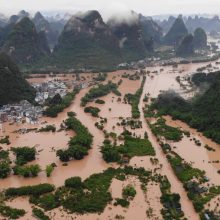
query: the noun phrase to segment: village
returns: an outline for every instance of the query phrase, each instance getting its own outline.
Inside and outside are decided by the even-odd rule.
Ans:
[[[35,103],[33,104],[26,100],[23,100],[17,103],[10,104],[4,105],[0,107],[0,130],[2,130],[2,123],[8,122],[13,123],[22,123],[35,124],[39,124],[39,119],[43,116],[43,112],[47,105],[47,100],[54,97],[58,93],[62,99],[66,94],[75,88],[82,89],[86,88],[92,85],[94,85],[94,81],[88,82],[84,82],[84,80],[72,80],[70,81],[62,80],[52,77],[54,78],[41,82],[36,83],[31,83],[32,86],[36,91]]]
[[[67,93],[67,87],[64,82],[54,79],[53,81],[44,82],[42,83],[38,83],[32,84],[36,91],[36,95],[35,100],[38,104],[43,105],[48,98],[52,98],[53,97],[57,94],[60,94],[61,97],[64,97]]]
[[[47,82],[39,83],[34,83],[31,85],[35,88],[36,92],[36,96],[35,99],[36,105],[34,105],[27,101],[28,100],[23,100],[18,103],[16,103],[4,105],[0,108],[0,123],[8,122],[13,123],[21,123],[38,124],[39,122],[39,118],[42,117],[45,103],[48,98],[52,98],[57,94],[58,94],[62,97],[64,97],[67,93],[68,92],[67,87],[64,82],[60,81],[54,79]]]
[[[18,103],[14,104],[9,104],[5,105],[0,108],[0,123],[9,122],[13,123],[14,122],[18,123],[22,123],[26,122],[32,124],[37,124],[38,122],[39,117],[41,117],[43,113],[43,108],[40,106],[35,106],[26,100],[23,100]]]

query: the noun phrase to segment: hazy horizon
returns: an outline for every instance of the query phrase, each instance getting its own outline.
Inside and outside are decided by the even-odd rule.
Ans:
[[[6,14],[6,15],[15,14],[22,9],[27,11],[33,13],[37,11],[45,12],[60,11],[73,12],[90,10],[94,9],[99,11],[108,17],[111,13],[124,12],[133,10],[139,13],[149,16],[157,15],[174,14],[213,14],[220,14],[219,8],[220,8],[220,0],[185,0],[180,2],[179,0],[166,0],[168,1],[160,0],[139,0],[138,2],[134,1],[126,0],[113,0],[107,4],[105,0],[49,0],[45,1],[41,0],[36,1],[24,0],[0,0],[1,7],[0,12]]]

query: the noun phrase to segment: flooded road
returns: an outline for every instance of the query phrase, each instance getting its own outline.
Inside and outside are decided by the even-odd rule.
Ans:
[[[183,141],[173,143],[171,142],[168,143],[172,146],[172,150],[176,152],[183,158],[188,162],[193,164],[194,167],[204,170],[212,183],[220,186],[220,175],[217,173],[220,168],[220,163],[218,162],[220,159],[220,145],[214,142],[207,138],[199,132],[191,128],[183,122],[177,120],[173,121],[171,117],[167,116],[163,118],[165,118],[168,125],[175,127],[179,127],[186,131],[189,131],[191,135],[189,138],[184,136]],[[176,77],[179,76],[183,77],[185,76],[189,76],[196,72],[197,69],[208,65],[209,63],[200,63],[196,64],[186,64],[178,65],[178,68],[173,68],[172,66],[164,67],[164,69],[161,73],[153,74],[152,73],[149,75],[155,77],[147,77],[146,84],[144,92],[146,94],[150,94],[150,97],[156,98],[162,91],[173,90],[177,92],[185,98],[190,98],[190,94],[185,92],[185,91],[176,80]],[[219,68],[219,64],[216,64],[216,62],[212,62],[212,70]],[[198,147],[192,139],[194,138],[201,142],[201,147]],[[212,151],[207,150],[204,145],[207,145],[213,149]],[[155,70],[155,68],[148,68],[151,72]],[[159,73],[159,66],[156,69]],[[204,71],[207,72],[207,70]]]
[[[193,206],[190,200],[188,199],[187,194],[182,184],[177,178],[172,169],[156,138],[152,133],[146,122],[145,121],[145,119],[143,111],[141,111],[141,121],[143,121],[143,130],[148,132],[148,138],[154,147],[154,148],[156,152],[156,158],[158,158],[160,164],[162,164],[161,173],[162,175],[166,175],[171,184],[171,192],[174,193],[178,193],[180,196],[180,202],[182,206],[182,209],[187,219],[191,219],[200,220],[199,216],[195,211]],[[141,100],[143,100],[145,94],[147,94],[151,92],[155,95],[154,93],[158,91],[158,88],[152,86],[151,88],[149,85],[149,77],[146,81],[144,88],[144,92],[143,92]],[[144,103],[140,101],[139,108],[140,109],[144,108]],[[136,164],[138,164],[138,161],[136,161]]]

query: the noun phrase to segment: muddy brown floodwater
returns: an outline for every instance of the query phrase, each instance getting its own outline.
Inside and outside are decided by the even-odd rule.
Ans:
[[[148,132],[148,137],[150,141],[154,147],[156,152],[156,156],[159,160],[160,164],[162,164],[161,173],[161,174],[166,175],[171,184],[171,192],[174,193],[179,193],[180,197],[180,202],[182,206],[182,209],[187,219],[199,219],[198,215],[195,211],[193,206],[190,200],[188,199],[187,194],[183,187],[181,182],[179,181],[175,175],[160,146],[156,139],[156,138],[152,133],[145,120],[144,115],[142,110],[141,112],[141,121],[143,121],[143,130]],[[151,93],[159,91],[159,88],[153,87],[149,87],[150,81],[149,83],[150,78],[147,78],[144,88],[144,92],[143,92],[141,100],[143,100],[145,94]],[[144,108],[144,103],[140,101],[139,108],[140,109]],[[136,161],[136,164],[138,164],[138,161]],[[163,82],[166,83],[166,82],[167,81]]]
[[[89,114],[84,113],[84,109],[80,105],[80,99],[88,92],[89,87],[80,91],[71,106],[61,113],[54,119],[44,117],[41,121],[47,124],[55,124],[57,128],[67,116],[68,111],[75,111],[78,119],[87,127],[94,137],[92,148],[89,153],[83,160],[68,162],[68,166],[63,166],[56,156],[55,150],[66,147],[69,139],[75,133],[65,131],[53,133],[31,133],[20,135],[11,132],[22,127],[41,127],[46,125],[5,125],[5,132],[0,135],[10,135],[11,146],[3,146],[4,149],[14,146],[36,146],[38,153],[35,163],[39,163],[44,170],[46,165],[55,162],[57,165],[51,177],[47,178],[44,171],[37,178],[24,178],[12,175],[6,179],[0,180],[0,188],[16,187],[37,184],[46,182],[61,186],[67,178],[74,176],[79,176],[84,179],[88,177],[92,174],[101,172],[111,166],[117,165],[107,164],[103,161],[100,151],[100,147],[104,139],[103,132],[97,129],[94,125],[99,119],[93,117]],[[159,165],[152,165],[148,156],[144,157],[135,157],[131,159],[130,165],[137,167],[143,167],[147,170],[151,170],[158,168],[157,172],[168,177],[171,184],[171,193],[180,193],[182,209],[187,219],[197,220],[199,218],[181,183],[176,177],[157,141],[146,123],[142,110],[144,106],[143,98],[145,94],[149,94],[153,98],[157,97],[163,90],[173,89],[185,97],[189,96],[176,80],[176,76],[186,76],[195,72],[197,68],[207,65],[209,63],[202,63],[198,64],[192,64],[178,65],[177,69],[170,66],[152,67],[145,69],[151,72],[147,78],[144,87],[139,107],[141,113],[142,129],[135,129],[135,133],[143,137],[146,130],[149,138],[156,152],[156,157],[159,161]],[[133,184],[137,191],[137,195],[131,203],[129,209],[126,209],[109,204],[101,215],[93,214],[80,216],[73,214],[68,214],[59,208],[46,213],[53,219],[89,219],[93,220],[98,219],[114,219],[117,214],[125,217],[125,219],[148,219],[146,216],[146,210],[152,207],[153,213],[151,219],[162,219],[160,212],[162,206],[160,202],[160,197],[161,193],[158,185],[150,182],[147,187],[147,192],[145,193],[141,190],[140,183],[138,179],[134,177],[128,177],[124,182],[114,179],[110,188],[113,198],[121,198],[122,187],[127,184]],[[216,153],[209,152],[203,147],[194,146],[194,142],[186,139],[179,143],[172,143],[174,150],[188,162],[193,162],[193,166],[204,169],[208,173],[211,183],[219,184],[219,178],[216,171],[220,168],[218,164],[208,163],[208,161],[220,160],[219,146],[203,136],[183,123],[171,119],[167,117],[167,123],[190,131],[192,135],[200,139],[203,144],[208,144],[216,150]],[[131,106],[123,102],[123,96],[127,93],[135,93],[140,86],[141,80],[131,80],[122,78],[123,82],[118,88],[122,94],[122,99],[120,102],[115,94],[110,94],[102,98],[105,102],[104,106],[94,103],[87,104],[101,108],[100,116],[108,119],[105,129],[109,132],[114,131],[118,136],[122,132],[123,128],[116,125],[120,121],[119,117],[131,117]],[[24,208],[28,213],[21,219],[34,219],[31,215],[31,205],[27,202],[27,198],[21,197],[8,202],[7,204],[17,208]],[[117,83],[125,71],[116,71],[109,74],[107,79]],[[51,79],[47,74],[46,78],[34,78],[28,80],[31,82],[40,82]],[[71,75],[67,76],[56,76],[60,79],[69,81],[75,78]],[[91,80],[91,74],[81,74],[87,81]],[[216,66],[215,61],[212,66]],[[132,73],[134,71],[126,71]],[[211,203],[215,204],[215,200]]]
[[[220,163],[216,163],[216,161],[219,161],[220,157],[220,145],[203,136],[202,133],[199,132],[194,129],[191,128],[186,124],[178,120],[173,121],[170,116],[167,116],[163,118],[165,118],[167,124],[174,127],[178,127],[182,129],[190,132],[191,136],[189,137],[184,136],[184,137],[180,142],[174,143],[170,142],[170,144],[173,148],[173,150],[183,157],[186,161],[193,164],[193,167],[198,168],[205,171],[210,180],[210,182],[216,185],[220,185],[220,174],[219,176],[218,171],[220,168]],[[200,141],[202,145],[198,147],[192,139],[194,138]],[[213,149],[215,150],[213,151],[209,151],[203,146],[207,145]]]
[[[56,132],[55,134],[49,133],[29,133],[24,135],[14,134],[11,133],[12,131],[17,130],[22,127],[38,127],[35,125],[20,125],[19,127],[15,125],[11,126],[5,126],[5,132],[0,134],[1,135],[10,135],[11,145],[9,146],[3,146],[4,149],[8,149],[11,146],[17,147],[22,146],[37,146],[37,150],[41,151],[38,156],[36,163],[40,163],[42,165],[44,170],[45,165],[55,162],[57,166],[54,171],[52,176],[48,178],[44,172],[40,173],[39,177],[33,178],[25,178],[12,175],[6,179],[0,180],[1,188],[14,187],[18,187],[24,185],[31,185],[38,184],[44,182],[51,183],[57,186],[63,185],[65,180],[66,179],[72,176],[80,176],[84,179],[91,175],[91,174],[101,172],[110,166],[103,161],[100,151],[99,146],[101,146],[104,139],[103,133],[97,129],[94,125],[94,119],[85,113],[82,107],[80,107],[80,99],[87,93],[88,89],[84,89],[79,93],[71,106],[63,112],[59,114],[57,118],[53,119],[49,118],[42,118],[42,121],[47,121],[48,124],[55,124],[57,127],[61,122],[67,118],[67,112],[72,111],[76,112],[78,119],[87,127],[94,137],[92,148],[89,152],[89,155],[82,160],[76,160],[68,162],[68,166],[62,166],[62,164],[56,156],[56,152],[51,150],[52,148],[57,149],[66,148],[69,138],[75,133],[69,132]],[[39,127],[46,126],[45,125],[39,125]]]

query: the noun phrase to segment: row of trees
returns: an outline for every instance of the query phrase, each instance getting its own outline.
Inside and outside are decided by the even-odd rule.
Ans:
[[[131,93],[126,94],[124,98],[125,100],[126,101],[131,105],[132,109],[132,117],[135,118],[140,118],[140,112],[138,107],[140,100],[143,90],[144,85],[145,83],[146,77],[144,76],[140,87],[136,92],[135,94],[129,94]]]
[[[45,183],[43,184],[36,185],[30,186],[24,186],[17,188],[8,188],[5,192],[6,197],[10,197],[27,196],[39,196],[43,194],[53,192],[55,188],[54,185],[48,184],[49,183]]]
[[[12,207],[1,204],[0,205],[0,215],[5,217],[9,219],[17,219],[25,215],[25,211],[24,209],[20,209],[12,208]]]
[[[17,147],[11,148],[11,150],[15,155],[16,158],[15,163],[16,164],[11,170],[11,162],[9,158],[9,151],[1,150],[0,153],[0,178],[5,178],[10,175],[12,169],[14,174],[15,175],[19,175],[25,177],[35,177],[42,171],[41,167],[37,164],[24,165],[31,161],[35,160],[36,155],[36,151],[35,147],[28,147],[24,146],[26,147]],[[50,177],[56,165],[54,164],[50,164],[48,165],[47,165],[45,170],[47,177]]]
[[[37,164],[32,164],[34,165],[17,166],[13,167],[14,176],[15,175],[19,175],[25,177],[34,177],[38,176],[39,172],[41,172],[41,169],[39,165]]]

